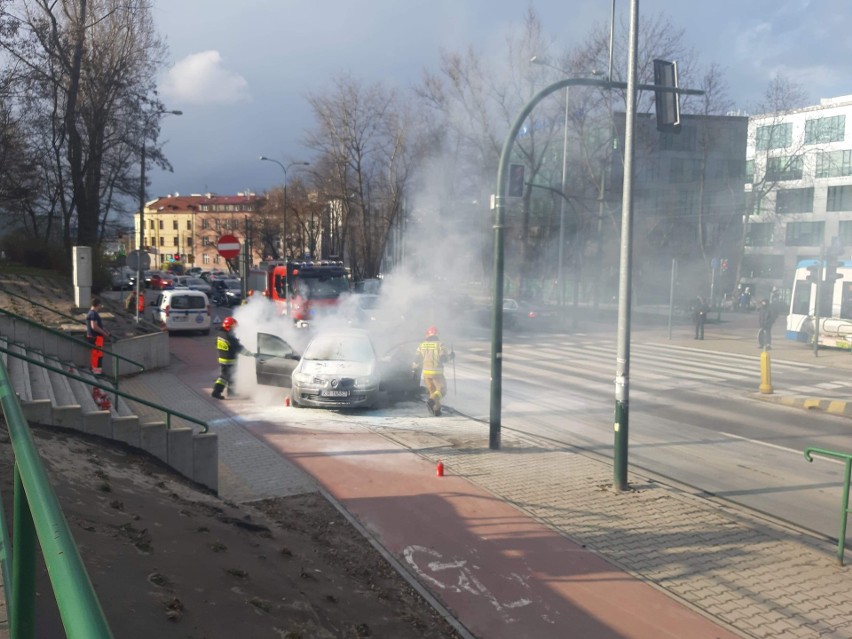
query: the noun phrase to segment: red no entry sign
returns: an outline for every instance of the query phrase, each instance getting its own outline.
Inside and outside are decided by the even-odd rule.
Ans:
[[[222,235],[217,242],[217,248],[219,253],[223,258],[228,259],[234,258],[238,256],[240,252],[240,244],[238,239],[232,235]]]

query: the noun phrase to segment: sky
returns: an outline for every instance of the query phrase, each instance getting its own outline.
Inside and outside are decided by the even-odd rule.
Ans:
[[[285,163],[311,160],[311,153],[301,144],[305,133],[315,125],[305,95],[327,89],[335,76],[347,74],[367,84],[378,82],[405,90],[419,83],[424,70],[437,70],[441,51],[462,51],[470,47],[485,55],[499,51],[507,34],[520,30],[527,7],[532,6],[558,49],[580,44],[594,25],[609,25],[612,0],[370,0],[240,0],[154,0],[154,22],[169,48],[168,62],[157,83],[165,108],[184,112],[163,117],[161,140],[174,172],[150,169],[149,199],[168,194],[262,192],[283,184],[281,167],[258,159],[262,154]],[[846,0],[640,0],[640,16],[663,14],[684,31],[684,42],[693,48],[701,64],[717,63],[726,73],[730,97],[743,113],[759,102],[770,79],[780,73],[801,86],[814,105],[821,98],[852,94],[847,65],[852,56],[852,3]],[[629,20],[630,0],[615,0],[616,20]]]

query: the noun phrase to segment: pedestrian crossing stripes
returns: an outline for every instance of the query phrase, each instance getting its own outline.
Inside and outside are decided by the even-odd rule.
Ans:
[[[631,387],[637,390],[656,391],[680,390],[710,385],[756,390],[761,380],[760,356],[727,353],[660,343],[635,343],[631,345],[630,373]],[[551,382],[556,376],[564,383],[576,387],[590,389],[613,383],[616,371],[616,345],[596,342],[589,339],[561,337],[557,340],[544,340],[537,343],[505,344],[502,357],[503,377],[518,383],[537,385]],[[771,363],[773,375],[795,378],[803,372],[817,368],[810,364],[780,361]],[[486,346],[469,353],[474,360],[487,364],[490,359],[490,352]]]

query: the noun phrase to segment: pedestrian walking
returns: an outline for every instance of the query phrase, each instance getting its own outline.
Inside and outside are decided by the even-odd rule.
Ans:
[[[210,396],[217,399],[224,399],[223,391],[227,390],[229,398],[235,396],[234,377],[238,354],[244,354],[254,357],[253,353],[245,348],[233,332],[238,323],[232,316],[224,318],[220,328],[221,333],[217,338],[216,342],[220,372]]]
[[[702,297],[698,296],[693,304],[693,320],[695,328],[695,332],[694,339],[699,340],[704,340],[704,329],[706,321],[707,307]]]
[[[758,311],[759,332],[758,335],[758,347],[763,348],[767,350],[771,350],[771,332],[772,326],[777,318],[778,313],[775,305],[770,304],[767,299],[762,299],[759,304]]]
[[[99,297],[92,297],[91,301],[91,305],[86,317],[86,339],[92,346],[90,357],[90,362],[91,372],[96,375],[102,375],[102,370],[103,349],[104,340],[111,335],[104,327],[100,313],[102,303]]]
[[[444,374],[444,363],[449,360],[454,360],[455,352],[448,352],[439,337],[437,328],[433,326],[426,330],[426,338],[418,347],[416,354],[418,359],[413,364],[413,369],[422,366],[423,379],[429,395],[426,405],[431,415],[441,416],[441,401],[446,392],[446,380]]]

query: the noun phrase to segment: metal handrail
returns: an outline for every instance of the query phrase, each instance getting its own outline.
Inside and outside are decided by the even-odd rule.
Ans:
[[[5,366],[0,361],[0,400],[14,454],[13,536],[14,545],[10,546],[5,519],[0,518],[2,528],[4,588],[9,613],[11,636],[17,639],[32,639],[35,635],[36,565],[36,538],[41,549],[57,605],[67,637],[111,638],[112,634],[54,491],[37,450]],[[12,561],[12,580],[4,581],[8,574],[7,562],[10,554]]]
[[[141,404],[166,413],[166,427],[171,430],[171,416],[193,423],[202,427],[201,434],[207,433],[209,429],[207,422],[133,395],[114,387],[84,378],[69,371],[49,365],[19,353],[14,352],[0,345],[0,352],[41,367],[69,378],[74,379],[114,395],[116,402],[118,397]]]
[[[5,309],[0,308],[0,313],[10,316],[15,319],[59,337],[84,346],[88,349],[92,349],[92,344],[87,341],[40,324],[30,319],[19,315]],[[117,384],[120,372],[119,367],[119,362],[124,361],[139,369],[128,374],[137,374],[143,372],[145,369],[143,365],[127,357],[101,347],[99,350],[103,351],[104,355],[112,357],[114,362],[113,369],[112,381]]]
[[[842,566],[845,547],[845,541],[848,518],[850,512],[849,505],[850,479],[852,476],[852,454],[843,453],[814,447],[809,447],[804,450],[804,457],[809,462],[813,462],[812,453],[843,460],[845,465],[843,494],[841,508],[841,517],[838,536],[838,544],[837,557],[840,565]]]
[[[13,297],[16,297],[22,299],[31,304],[52,312],[56,314],[71,320],[77,323],[81,323],[85,325],[85,321],[82,321],[75,317],[66,314],[58,310],[35,301],[23,295],[10,291],[6,288],[0,287],[0,291]]]

